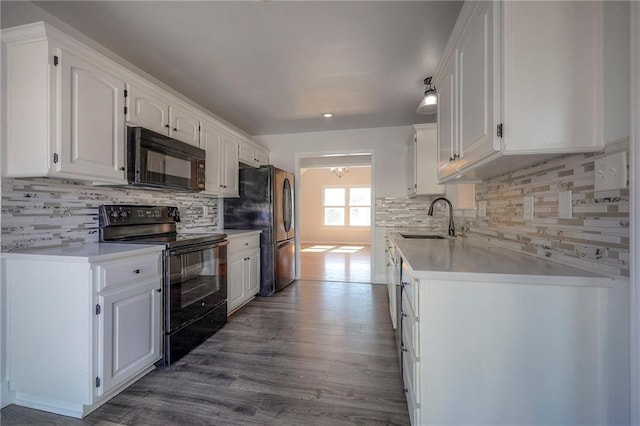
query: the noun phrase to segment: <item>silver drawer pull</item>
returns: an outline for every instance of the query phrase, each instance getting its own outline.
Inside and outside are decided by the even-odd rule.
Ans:
[[[135,274],[140,274],[141,272],[141,270],[139,269],[134,269],[133,272]]]

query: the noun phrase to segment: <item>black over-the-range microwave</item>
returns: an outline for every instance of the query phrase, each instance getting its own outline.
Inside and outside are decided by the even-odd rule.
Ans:
[[[129,127],[127,131],[127,163],[128,167],[127,174],[128,180],[130,185],[188,191],[201,191],[205,189],[205,151],[199,148],[141,127]]]

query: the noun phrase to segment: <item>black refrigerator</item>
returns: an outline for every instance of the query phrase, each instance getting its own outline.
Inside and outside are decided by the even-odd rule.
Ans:
[[[268,165],[257,168],[241,168],[239,172],[239,198],[224,198],[224,229],[250,229],[262,231],[260,238],[261,258],[261,283],[259,296],[269,296],[289,285],[295,278],[295,256],[294,193],[294,174]]]

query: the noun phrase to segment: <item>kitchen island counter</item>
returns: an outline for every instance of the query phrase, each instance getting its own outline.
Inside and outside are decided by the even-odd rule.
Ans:
[[[451,237],[435,232],[407,232],[396,230],[389,233],[391,240],[416,279],[422,278],[452,280],[464,280],[484,282],[498,282],[557,285],[610,286],[614,284],[612,279],[575,268],[555,263],[470,239],[466,237]],[[444,239],[427,239],[405,238],[401,234],[415,234],[420,233],[440,236]]]

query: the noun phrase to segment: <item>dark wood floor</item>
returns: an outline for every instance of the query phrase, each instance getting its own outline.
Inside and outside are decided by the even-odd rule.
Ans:
[[[392,328],[389,320],[386,287],[367,284],[350,284],[310,281],[300,281],[293,284],[274,297],[258,298],[232,316],[226,326],[191,353],[172,366],[155,370],[128,388],[82,421],[11,405],[1,411],[0,424],[5,425],[40,424],[57,425],[96,424],[153,425],[374,425],[409,425],[407,409],[402,387]]]

